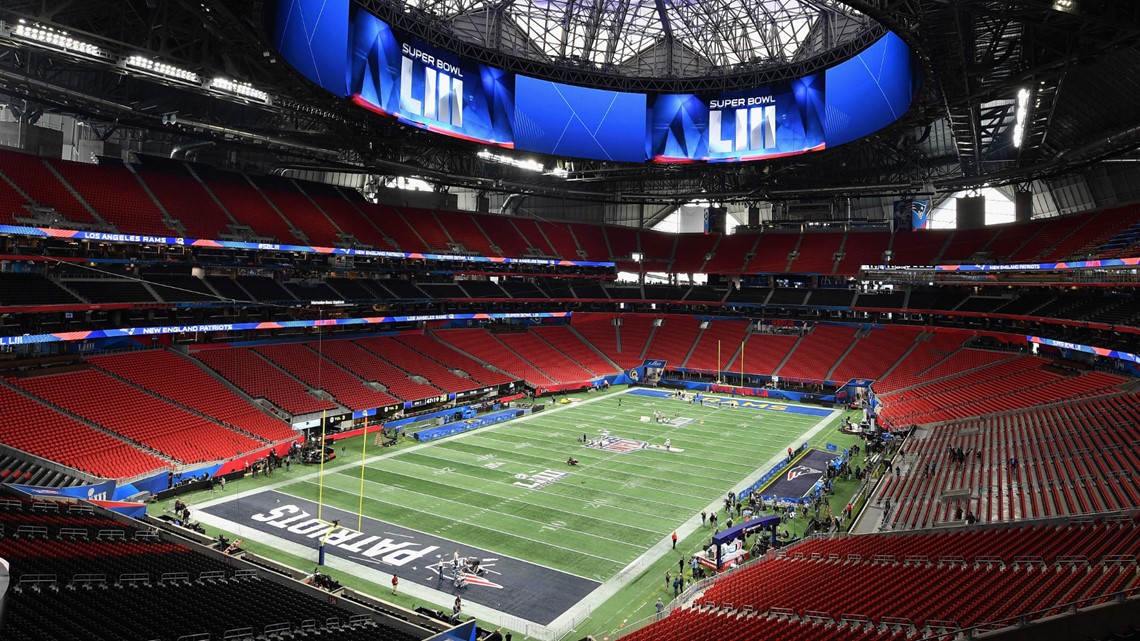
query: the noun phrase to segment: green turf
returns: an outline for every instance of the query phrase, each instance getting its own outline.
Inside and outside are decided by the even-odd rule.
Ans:
[[[651,547],[792,445],[797,445],[821,417],[761,410],[703,407],[675,400],[612,394],[578,396],[590,401],[418,447],[402,442],[394,451],[369,448],[368,455],[391,454],[365,467],[364,515],[605,582]],[[596,610],[573,634],[607,633],[648,613],[656,597],[663,596],[665,569],[676,569],[677,553],[691,553],[708,540],[709,530],[699,530],[646,570],[627,588]],[[324,476],[323,502],[356,513],[361,481],[360,465],[343,466],[360,459],[360,438],[338,443],[340,457]],[[667,439],[684,453],[653,450],[617,453],[586,448],[576,440],[582,433],[595,438],[605,429],[615,436],[661,444]],[[571,475],[535,491],[515,485],[517,475],[530,475],[548,469]],[[227,494],[310,474],[315,468],[297,468],[269,479],[244,479],[227,487]],[[277,491],[312,500],[323,494],[317,479],[297,479]],[[681,428],[638,420],[656,410],[694,420]],[[271,546],[256,546],[259,553],[305,569],[310,562],[276,552]],[[385,587],[350,578],[345,583],[387,599]],[[843,447],[850,443],[829,429],[812,439],[817,445],[829,440]],[[569,455],[581,461],[576,468],[564,464]],[[841,486],[836,500],[840,509],[846,500]],[[397,604],[413,605],[400,595]]]

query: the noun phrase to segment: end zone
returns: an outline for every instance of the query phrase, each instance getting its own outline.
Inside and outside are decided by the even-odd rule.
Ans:
[[[362,532],[333,522],[356,524],[357,514],[325,505],[319,520],[316,503],[274,490],[268,490],[256,494],[210,504],[197,510],[195,516],[202,522],[305,558],[314,558],[321,539],[326,537],[326,554],[335,569],[380,584],[385,582],[379,573],[399,575],[402,588],[443,603],[450,602],[454,595],[497,612],[545,626],[564,614],[602,584],[593,580],[368,517],[363,518]],[[471,570],[472,564],[453,565],[452,561],[457,555],[466,560],[479,559],[480,572]]]

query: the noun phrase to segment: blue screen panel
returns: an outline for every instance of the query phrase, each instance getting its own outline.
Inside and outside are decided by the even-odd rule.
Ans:
[[[643,162],[646,157],[646,99],[644,94],[616,92],[572,86],[517,75],[515,81],[515,142],[518,149],[556,155],[628,162]]]
[[[911,51],[895,33],[888,33],[858,55],[826,71],[828,92],[825,122],[826,137],[829,146],[840,145],[873,133],[895,121],[908,110],[917,86],[912,65]]]
[[[330,92],[341,97],[347,96],[347,67],[349,44],[349,0],[282,0],[273,5],[268,16],[268,28],[276,48],[287,62],[310,80]]]
[[[825,94],[825,78],[821,73],[768,87],[727,93],[714,96],[660,95],[653,99],[649,115],[650,139],[648,145],[649,157],[659,162],[679,162],[701,160],[712,162],[751,160],[797,154],[825,148],[823,118]]]
[[[414,39],[397,37],[386,23],[363,11],[358,11],[354,19],[352,60],[350,85],[355,103],[377,112],[397,117],[404,123],[447,135],[507,147],[513,144],[512,125],[513,75],[460,58],[452,54],[432,48]]]

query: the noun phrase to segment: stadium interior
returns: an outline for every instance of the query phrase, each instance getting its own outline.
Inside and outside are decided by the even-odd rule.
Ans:
[[[0,2],[0,627],[4,641],[480,640],[665,641],[1140,640],[1140,66],[1140,3],[1118,0],[157,0],[103,2]]]

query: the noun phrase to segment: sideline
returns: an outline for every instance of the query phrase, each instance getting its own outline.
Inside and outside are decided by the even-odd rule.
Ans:
[[[554,628],[565,624],[586,607],[591,611],[607,601],[638,578],[641,571],[672,550],[671,536],[666,536],[587,596],[572,608],[553,621],[549,627]],[[732,488],[733,493],[738,493],[756,482],[768,470],[784,458],[785,454],[781,452],[776,454],[751,474]],[[798,439],[809,440],[827,428],[831,422],[842,415],[842,410],[833,410]],[[685,539],[702,527],[700,515],[696,514],[676,529],[679,541]],[[720,510],[721,498],[719,497],[704,510],[707,512]]]

